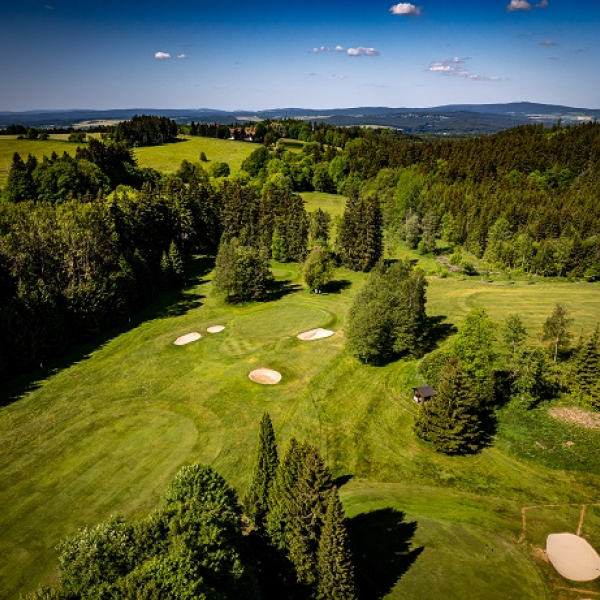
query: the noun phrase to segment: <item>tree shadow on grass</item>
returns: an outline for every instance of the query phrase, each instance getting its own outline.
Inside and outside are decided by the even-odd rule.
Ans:
[[[445,322],[447,318],[445,315],[437,315],[433,316],[427,316],[425,326],[426,335],[422,341],[421,347],[424,354],[431,352],[435,349],[445,340],[451,335],[458,331],[454,324]]]
[[[303,286],[291,282],[291,280],[281,280],[279,281],[273,281],[270,288],[269,292],[263,301],[265,302],[269,302],[280,299],[290,294],[300,291]]]
[[[352,285],[351,281],[343,279],[344,280],[333,280],[326,284],[323,288],[323,292],[327,294],[340,294],[343,290],[347,289]]]
[[[417,522],[406,522],[404,513],[390,507],[358,515],[350,519],[346,523],[353,551],[358,599],[363,600],[380,600],[390,593],[395,585],[410,568],[424,549],[423,547],[411,548],[411,543],[417,528]]]
[[[121,321],[89,340],[71,346],[57,358],[47,359],[37,368],[30,369],[5,382],[0,382],[0,406],[6,406],[18,400],[26,394],[39,388],[44,380],[62,370],[89,358],[93,352],[106,345],[115,338],[147,321],[183,315],[192,310],[201,306],[204,296],[188,290],[204,282],[204,278],[214,267],[214,257],[194,257],[194,259],[189,263],[185,287],[180,289],[161,292],[143,309],[135,315],[122,317]]]

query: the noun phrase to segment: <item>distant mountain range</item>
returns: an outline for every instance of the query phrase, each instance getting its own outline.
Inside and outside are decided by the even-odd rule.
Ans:
[[[449,105],[426,108],[363,107],[338,109],[319,109],[285,108],[255,111],[225,111],[209,109],[156,109],[144,108],[101,110],[45,110],[21,112],[0,112],[0,128],[13,124],[20,124],[29,127],[48,127],[83,126],[95,124],[99,122],[124,120],[141,114],[166,116],[182,124],[192,121],[206,123],[224,123],[289,118],[326,122],[338,126],[353,126],[391,127],[410,133],[444,135],[448,136],[489,134],[522,124],[535,123],[554,124],[560,120],[566,125],[600,119],[600,109],[591,109],[523,102],[519,103],[464,105]]]

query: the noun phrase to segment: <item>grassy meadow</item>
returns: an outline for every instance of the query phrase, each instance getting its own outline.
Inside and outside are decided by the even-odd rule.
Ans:
[[[67,141],[68,135],[57,134],[51,135],[49,140],[20,140],[15,136],[0,136],[0,189],[3,188],[6,182],[12,161],[13,154],[17,152],[26,160],[29,154],[41,160],[45,156],[49,156],[54,152],[61,156],[66,151],[69,155],[74,155],[78,145]]]
[[[199,162],[200,153],[205,152],[208,162],[201,164],[208,168],[212,162],[227,162],[233,172],[240,170],[241,164],[250,153],[256,149],[255,145],[245,142],[190,136],[180,138],[176,143],[166,144],[162,146],[155,146],[143,147],[134,149],[134,155],[140,167],[149,167],[168,173],[178,170],[183,160],[191,162]]]
[[[165,295],[125,329],[70,357],[68,364],[20,384],[0,410],[0,553],[0,597],[11,598],[55,577],[57,543],[81,527],[92,525],[117,513],[133,519],[158,506],[167,483],[182,464],[199,461],[213,466],[243,494],[249,483],[259,420],[266,409],[272,416],[282,453],[291,435],[318,445],[340,481],[364,598],[527,599],[579,597],[561,588],[574,588],[542,560],[539,549],[548,533],[578,528],[570,507],[542,511],[532,522],[531,535],[520,542],[522,506],[597,502],[600,477],[594,457],[600,455],[600,433],[557,421],[543,407],[538,418],[510,413],[501,417],[495,445],[472,457],[440,456],[413,435],[412,426],[416,408],[411,399],[412,386],[421,383],[413,360],[401,360],[383,367],[364,366],[344,351],[344,328],[347,310],[366,276],[339,268],[336,287],[327,295],[311,295],[302,285],[298,265],[274,263],[274,274],[284,285],[281,299],[232,307],[211,296],[211,265],[198,258],[190,285],[184,292]],[[429,279],[428,312],[458,326],[472,306],[483,305],[497,321],[510,312],[521,312],[532,337],[558,300],[566,304],[575,320],[573,330],[592,327],[600,311],[600,284],[482,282],[454,277]],[[263,387],[248,380],[248,372],[262,366],[282,372],[282,383]],[[335,330],[333,338],[301,343],[294,334],[317,326]],[[600,512],[591,512],[582,533],[594,544],[600,537]],[[178,348],[172,342],[179,336],[192,331],[202,332],[202,340]],[[600,585],[594,583],[575,586],[600,595]],[[208,334],[205,328],[218,324],[227,327],[221,334]]]
[[[193,162],[198,162],[200,154],[204,150],[209,162],[203,164],[208,168],[212,162],[227,162],[233,172],[239,170],[244,159],[257,147],[248,143],[197,137],[187,137],[175,143],[154,147],[135,148],[134,155],[140,166],[152,168],[166,172],[173,172],[178,169],[184,159]],[[0,136],[0,189],[4,187],[11,166],[13,154],[18,151],[25,161],[29,153],[41,160],[45,156],[49,156],[54,152],[61,155],[65,152],[74,156],[78,144],[67,141],[68,134],[52,134],[48,140],[20,140],[15,136]]]

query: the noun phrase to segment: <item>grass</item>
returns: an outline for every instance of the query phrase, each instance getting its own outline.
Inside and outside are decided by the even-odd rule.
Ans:
[[[358,540],[364,533],[389,524],[405,534],[404,552],[390,550],[390,573],[396,574],[384,590],[388,598],[444,597],[463,598],[467,589],[473,598],[557,598],[560,581],[535,557],[543,536],[517,544],[521,529],[520,512],[522,505],[595,501],[600,480],[596,464],[600,449],[600,431],[581,431],[545,416],[544,412],[503,414],[497,443],[474,457],[440,457],[411,433],[415,409],[409,391],[418,380],[414,361],[403,360],[378,368],[362,365],[344,351],[343,327],[351,300],[364,281],[364,276],[340,269],[336,277],[350,282],[340,293],[318,296],[293,287],[278,301],[229,307],[211,296],[209,279],[192,285],[181,298],[166,296],[125,332],[41,381],[33,381],[29,392],[0,410],[0,553],[5,559],[0,566],[0,596],[10,598],[54,577],[57,542],[81,527],[99,522],[117,512],[131,518],[157,507],[167,482],[183,463],[198,461],[215,466],[242,494],[249,483],[258,421],[266,409],[271,414],[282,450],[291,435],[318,444],[337,476],[351,477],[341,492]],[[503,287],[470,281],[431,278],[428,294],[430,311],[458,324],[472,305],[482,302],[494,317],[527,307],[527,323],[533,330],[556,298],[569,299],[576,329],[587,326],[600,311],[598,284],[557,284]],[[180,348],[172,344],[178,336],[216,324],[226,325],[225,331]],[[263,387],[248,380],[248,372],[263,365],[283,373],[280,385]],[[316,342],[300,342],[294,334],[320,325],[336,330],[336,336]],[[278,278],[300,283],[298,265],[274,265]],[[562,527],[563,517],[548,514],[548,528]],[[587,534],[599,538],[600,520],[597,514]],[[574,439],[576,445],[565,451],[564,439]],[[375,549],[363,561],[373,560]],[[586,589],[600,591],[595,583]]]
[[[243,161],[252,151],[256,149],[256,145],[248,143],[197,137],[189,137],[176,143],[150,147],[136,148],[134,154],[140,166],[153,168],[166,172],[173,172],[179,169],[181,162],[185,159],[191,162],[199,162],[200,153],[204,151],[210,162],[202,163],[206,168],[210,166],[211,162],[227,162],[233,172],[239,170]],[[5,185],[11,165],[14,152],[19,152],[24,159],[30,154],[40,159],[44,156],[50,156],[54,151],[61,156],[63,152],[74,155],[78,145],[67,141],[68,134],[53,134],[47,141],[37,140],[20,140],[15,136],[0,136],[0,189]]]
[[[200,153],[204,151],[209,162],[202,163],[204,167],[209,168],[210,164],[216,162],[225,162],[229,165],[232,172],[239,171],[242,163],[258,146],[250,143],[191,136],[181,139],[176,143],[147,147],[137,148],[133,151],[139,166],[153,168],[165,172],[173,172],[179,169],[182,161],[199,162]]]
[[[401,360],[380,368],[362,365],[345,352],[343,330],[349,306],[366,277],[340,268],[335,277],[348,283],[339,292],[314,296],[302,287],[298,264],[274,264],[274,275],[288,284],[280,300],[229,307],[211,295],[210,277],[196,281],[182,294],[166,295],[122,332],[43,379],[28,381],[27,391],[0,409],[0,555],[0,597],[10,598],[54,577],[57,542],[83,526],[94,524],[118,512],[131,519],[157,507],[168,480],[182,464],[197,461],[212,465],[243,493],[249,484],[258,423],[265,409],[271,414],[282,452],[291,435],[318,444],[336,476],[347,482],[341,490],[356,551],[362,600],[434,597],[449,599],[470,598],[570,599],[578,597],[542,558],[546,535],[572,526],[578,509],[542,510],[532,517],[530,535],[520,543],[522,506],[597,502],[600,482],[600,430],[585,430],[549,417],[545,406],[528,413],[503,409],[494,445],[475,456],[449,457],[438,455],[411,432],[416,408],[410,397],[412,386],[420,382],[414,360]],[[540,326],[559,300],[569,307],[575,333],[593,328],[600,313],[600,284],[546,282],[533,285],[518,281],[468,279],[429,277],[428,312],[458,326],[472,307],[483,306],[498,323],[507,313],[520,313],[534,343]],[[260,386],[248,380],[247,373],[258,367],[271,367],[284,375],[278,386]],[[343,210],[343,197],[314,193],[304,195],[309,209]],[[590,507],[582,533],[594,544],[600,537],[600,507]],[[320,326],[335,330],[336,336],[316,342],[300,342],[295,336],[298,332]],[[203,339],[182,347],[173,346],[174,339],[193,330],[204,333]],[[432,257],[418,257],[428,272],[437,266]],[[222,334],[205,334],[207,326],[226,325]],[[591,582],[582,589],[599,595],[600,584]]]
[[[342,216],[344,211],[347,198],[343,196],[321,192],[302,192],[300,196],[306,201],[305,208],[307,212],[313,212],[320,208],[324,211],[330,213],[333,218]]]
[[[0,136],[0,188],[4,188],[12,162],[13,153],[18,152],[25,161],[29,154],[41,160],[45,156],[49,156],[54,152],[61,156],[65,152],[71,155],[74,155],[78,145],[67,141],[68,135],[62,135],[59,134],[51,136],[49,140],[20,140],[15,136]]]

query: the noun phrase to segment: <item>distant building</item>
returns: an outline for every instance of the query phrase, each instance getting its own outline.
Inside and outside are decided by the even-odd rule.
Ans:
[[[413,394],[414,401],[418,404],[423,404],[436,395],[434,388],[428,385],[422,386],[413,388]]]

